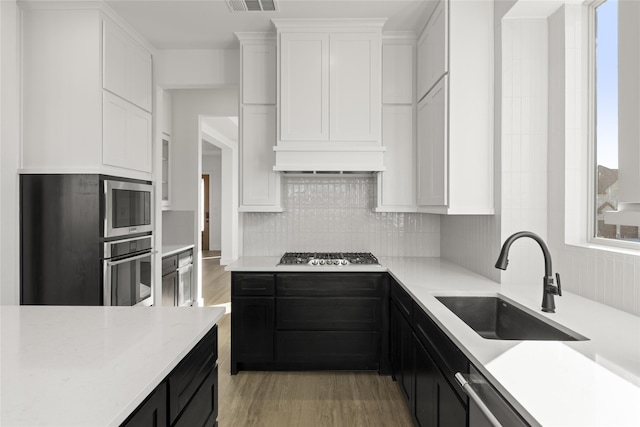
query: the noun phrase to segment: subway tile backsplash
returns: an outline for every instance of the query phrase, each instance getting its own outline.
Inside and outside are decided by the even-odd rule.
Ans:
[[[285,176],[283,184],[283,202],[285,213],[245,213],[243,217],[243,256],[278,256],[287,251],[368,251],[377,256],[405,256],[436,257],[440,255],[440,218],[436,215],[413,213],[376,213],[374,209],[376,204],[376,177],[345,177],[329,176],[323,177]]]

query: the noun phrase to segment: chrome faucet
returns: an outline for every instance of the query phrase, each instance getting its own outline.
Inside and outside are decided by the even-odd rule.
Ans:
[[[509,249],[514,241],[522,237],[527,237],[531,238],[537,242],[542,250],[544,258],[545,268],[545,274],[543,278],[543,288],[542,311],[545,312],[555,313],[555,308],[554,295],[562,296],[561,290],[560,275],[556,272],[557,288],[554,284],[551,255],[544,241],[539,236],[534,233],[526,231],[522,231],[514,234],[507,238],[504,243],[497,261],[495,267],[502,270],[506,270],[508,263],[508,255]]]

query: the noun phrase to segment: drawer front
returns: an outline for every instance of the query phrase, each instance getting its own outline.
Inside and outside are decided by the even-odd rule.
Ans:
[[[381,326],[381,300],[376,298],[312,298],[284,297],[277,300],[276,328],[282,330],[367,330],[371,331],[380,330]]]
[[[213,369],[216,364],[217,356],[217,326],[214,327],[196,346],[171,373],[168,378],[169,394],[169,413],[170,423],[174,422],[187,405],[209,373]]]
[[[189,250],[182,252],[178,255],[178,267],[183,267],[193,263],[193,251],[194,250],[190,249]]]
[[[404,317],[411,323],[413,307],[412,305],[413,303],[412,297],[394,280],[392,280],[391,289],[391,298],[396,304],[399,310]]]
[[[382,293],[385,275],[376,273],[282,273],[277,275],[277,292],[278,296],[331,296],[336,297],[349,296],[380,297]]]
[[[413,325],[416,336],[423,344],[427,350],[432,356],[438,365],[446,379],[452,384],[462,399],[466,402],[466,395],[460,387],[454,377],[456,372],[469,373],[469,363],[467,358],[449,338],[445,334],[429,317],[422,309],[416,306],[413,310],[414,318]]]
[[[275,283],[275,274],[265,273],[232,273],[232,296],[269,296],[274,295]]]
[[[380,358],[380,333],[363,331],[278,331],[276,335],[276,361],[281,362],[295,362],[304,361],[310,363],[340,362],[346,365],[356,362],[377,362]]]
[[[211,427],[215,425],[218,414],[218,367],[216,364],[197,391],[173,427]]]
[[[177,270],[178,262],[178,258],[176,254],[172,256],[162,258],[162,274],[163,276]]]

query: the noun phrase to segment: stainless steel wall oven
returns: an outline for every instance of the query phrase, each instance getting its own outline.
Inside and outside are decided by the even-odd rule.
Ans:
[[[103,272],[104,305],[118,306],[151,305],[153,268],[153,259],[152,240],[151,236],[138,237],[105,242],[104,247]]]

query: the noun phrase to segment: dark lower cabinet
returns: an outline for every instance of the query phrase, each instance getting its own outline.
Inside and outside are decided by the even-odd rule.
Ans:
[[[215,326],[207,334],[150,395],[129,417],[120,427],[212,427],[217,425],[218,405],[217,327]]]
[[[389,326],[388,305],[388,275],[384,273],[252,273],[233,272],[232,279],[231,373],[235,374],[240,370],[250,369],[271,370],[304,370],[327,369],[356,370],[377,370],[381,373],[389,373],[388,353]]]
[[[156,427],[169,425],[167,415],[167,392],[166,383],[163,382],[159,385],[122,425],[128,427]]]
[[[466,427],[468,423],[468,401],[464,392],[454,381],[455,372],[468,373],[469,366],[468,361],[460,351],[430,319],[427,315],[396,282],[392,280],[390,309],[391,323],[391,339],[390,356],[394,378],[399,384],[414,420],[415,425],[423,427]]]

